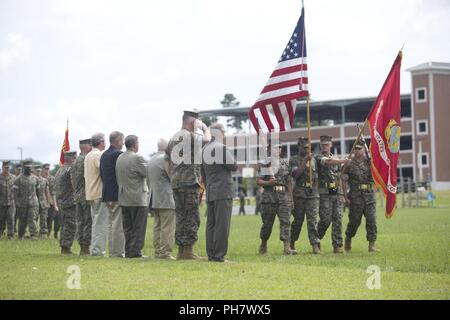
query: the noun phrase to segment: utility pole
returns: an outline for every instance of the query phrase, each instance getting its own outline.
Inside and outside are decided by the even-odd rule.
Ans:
[[[22,147],[18,147],[16,148],[20,150],[20,159],[22,163],[23,157],[23,148]]]

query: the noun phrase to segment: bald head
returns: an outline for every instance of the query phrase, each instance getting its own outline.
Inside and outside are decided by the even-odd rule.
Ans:
[[[225,128],[223,124],[219,123],[213,123],[210,127],[211,135],[214,139],[215,140],[222,143],[225,135]]]
[[[165,139],[161,138],[160,140],[159,138],[157,145],[158,151],[166,151],[168,145],[168,141]]]

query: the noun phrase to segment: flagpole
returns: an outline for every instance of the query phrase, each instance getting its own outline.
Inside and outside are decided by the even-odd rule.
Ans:
[[[307,113],[306,117],[307,119],[308,141],[309,141],[308,152],[308,156],[312,153],[311,146],[311,133],[310,112],[310,97],[309,92],[308,92],[306,104],[306,109]],[[303,25],[303,33],[301,47],[302,53],[302,57],[304,57],[305,39],[305,28]],[[308,161],[309,165],[309,181],[311,188],[313,183],[312,178],[312,170],[311,159]],[[303,84],[303,74],[302,74],[300,78],[300,86],[302,90]],[[302,12],[304,8],[304,0],[302,0]],[[303,72],[303,62],[302,65],[302,69],[301,71]]]
[[[307,119],[308,139],[309,142],[308,146],[308,156],[312,153],[311,142],[311,132],[310,113],[310,98],[308,93],[307,100],[307,104],[306,108],[307,110]],[[313,183],[312,178],[312,171],[311,158],[309,161],[309,180],[311,188]]]
[[[361,128],[357,137],[352,146],[352,148],[348,156],[349,159],[351,155],[354,151],[354,147],[355,149],[356,144],[361,138],[363,132],[367,124],[368,120],[367,117],[364,122],[364,124],[362,128]]]

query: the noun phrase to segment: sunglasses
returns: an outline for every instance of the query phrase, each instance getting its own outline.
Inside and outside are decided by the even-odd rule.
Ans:
[[[355,147],[355,150],[362,150],[364,148],[360,147]]]

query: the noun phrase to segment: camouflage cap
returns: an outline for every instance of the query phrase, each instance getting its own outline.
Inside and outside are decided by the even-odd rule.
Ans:
[[[2,167],[9,167],[10,165],[10,161],[6,160],[2,162]]]
[[[42,169],[42,166],[40,165],[34,165],[34,169],[37,170]]]
[[[79,144],[82,145],[91,145],[92,143],[91,144],[91,139],[89,138],[87,139],[85,139],[79,140]]]
[[[184,111],[184,116],[188,116],[193,117],[197,119],[199,118],[199,114],[197,112],[191,111]]]
[[[332,137],[328,135],[323,135],[321,136],[320,137],[320,144],[327,144],[332,143]]]
[[[304,137],[302,137],[298,138],[298,140],[297,145],[300,146],[305,147],[303,148],[309,147],[309,142],[308,138]]]
[[[21,169],[22,165],[21,164],[17,164],[13,167],[15,168],[18,169],[16,168]]]
[[[44,164],[43,165],[43,169],[49,169],[50,168],[50,164],[46,163]]]
[[[364,140],[360,139],[359,140],[355,142],[355,146],[365,146]]]

